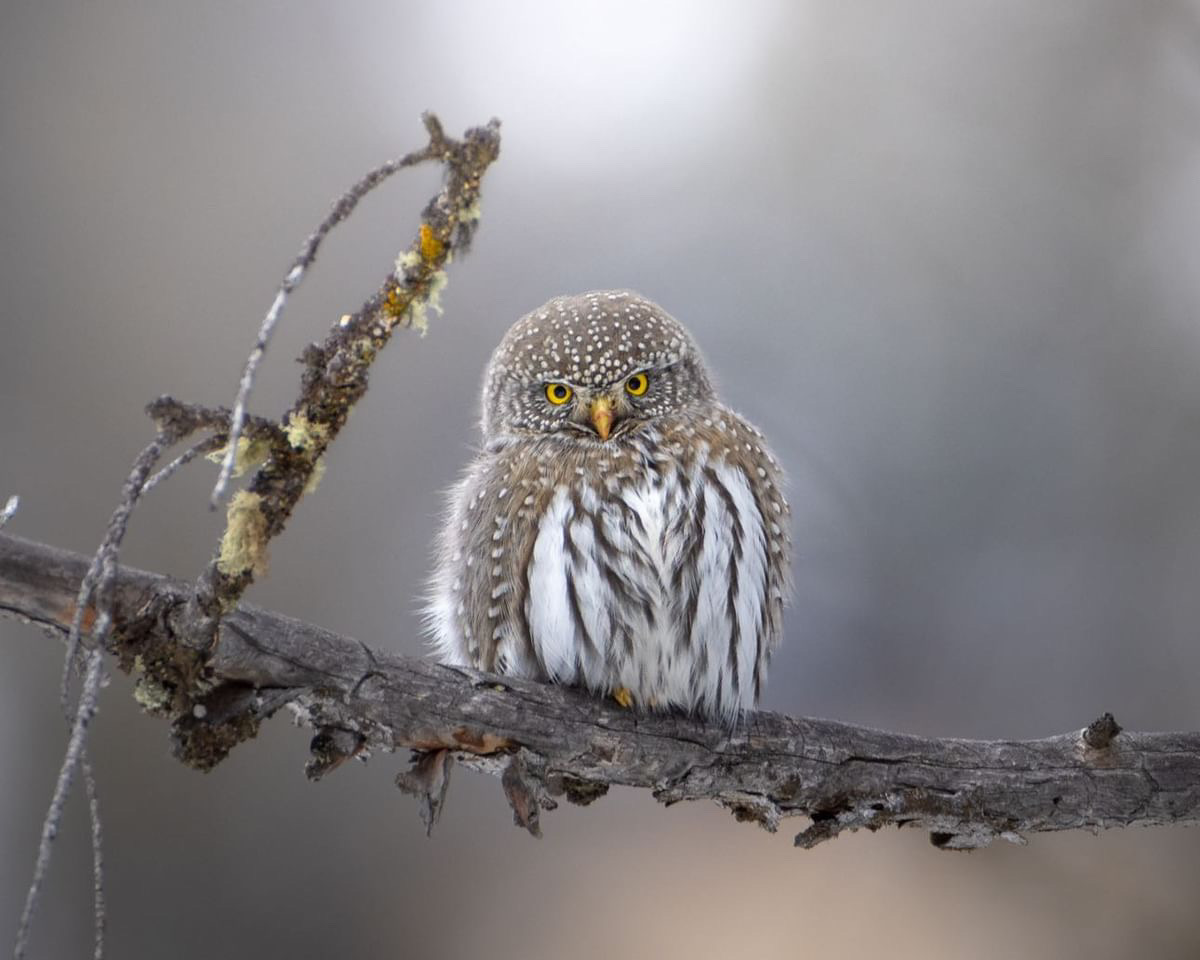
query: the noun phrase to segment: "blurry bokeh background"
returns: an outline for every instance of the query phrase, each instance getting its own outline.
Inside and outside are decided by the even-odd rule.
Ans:
[[[854,0],[850,2],[162,3],[7,0],[0,12],[0,496],[23,496],[11,532],[87,552],[96,546],[130,459],[152,433],[141,406],[161,392],[208,403],[231,402],[243,359],[284,268],[334,196],[366,169],[423,142],[418,112],[433,107],[452,132],[500,116],[504,153],[485,183],[483,224],[473,255],[453,265],[445,312],[425,339],[402,333],[378,364],[370,394],[333,450],[326,479],[274,546],[272,572],[249,599],[385,647],[419,654],[418,602],[444,489],[471,453],[480,369],[507,325],[554,294],[615,285],[638,288],[692,327],[732,404],[764,428],[792,475],[798,592],[764,706],[927,734],[1029,738],[1081,727],[1107,708],[1130,729],[1200,728],[1200,8],[1185,0]],[[112,957],[790,957],[794,956],[1192,958],[1200,954],[1200,832],[1180,829],[1045,837],[962,856],[936,852],[918,831],[846,837],[805,854],[706,805],[660,809],[647,794],[619,790],[591,808],[550,813],[540,843],[515,830],[496,781],[459,772],[439,832],[426,840],[412,804],[390,785],[403,757],[377,756],[313,786],[302,777],[308,736],[280,717],[207,777],[169,759],[164,725],[139,713],[121,676],[104,695],[93,741],[107,832]],[[65,736],[56,701],[62,650],[31,629],[0,621],[0,943],[11,943]],[[253,406],[276,415],[294,392],[299,350],[376,286],[438,181],[433,167],[397,177],[332,238],[273,345]],[[139,566],[191,577],[213,550],[221,519],[206,510],[207,464],[155,492],[137,516],[123,558]],[[90,932],[87,818],[73,799],[33,943],[35,957],[84,956]]]

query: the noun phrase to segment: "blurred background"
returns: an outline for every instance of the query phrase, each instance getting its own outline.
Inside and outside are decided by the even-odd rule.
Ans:
[[[244,358],[281,275],[330,200],[369,167],[424,143],[419,111],[434,108],[452,132],[500,116],[503,154],[485,182],[482,227],[472,256],[453,265],[442,316],[424,339],[403,332],[377,365],[370,393],[333,449],[325,481],[274,545],[271,577],[252,589],[251,601],[408,654],[422,653],[417,610],[444,490],[471,454],[481,368],[509,323],[555,294],[616,285],[640,290],[691,326],[731,403],[765,430],[792,476],[798,589],[764,706],[930,735],[1031,738],[1079,728],[1108,709],[1129,729],[1200,728],[1200,6],[1186,0],[853,0],[849,2],[159,3],[7,0],[0,12],[0,493],[23,497],[10,532],[89,553],[97,544],[131,459],[152,433],[141,407],[160,393],[212,404],[231,402]],[[790,848],[801,821],[773,837],[704,804],[663,810],[645,793],[618,790],[591,808],[550,813],[540,843],[514,829],[497,781],[460,771],[433,840],[390,780],[405,758],[381,754],[312,786],[302,776],[309,734],[280,717],[207,777],[170,759],[165,725],[138,712],[125,677],[112,679],[92,735],[106,831],[112,957],[786,957],[1194,957],[1200,954],[1200,832],[1181,829],[1045,836],[964,856],[936,852],[919,831],[847,836],[807,853]],[[62,650],[28,627],[0,621],[0,944],[11,943],[65,737],[56,697]],[[271,348],[253,408],[277,416],[295,392],[298,352],[377,286],[439,180],[432,167],[397,176],[330,240]],[[154,492],[137,515],[123,557],[130,564],[191,578],[212,552],[222,521],[205,507],[214,468],[205,464]],[[73,797],[33,942],[35,958],[85,956],[90,948],[89,849],[84,805]]]

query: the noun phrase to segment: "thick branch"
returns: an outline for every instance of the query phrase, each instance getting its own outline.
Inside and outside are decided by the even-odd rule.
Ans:
[[[243,606],[224,619],[216,648],[202,655],[175,635],[191,587],[158,575],[124,568],[115,585],[115,627],[110,651],[138,680],[138,701],[171,719],[178,757],[195,767],[209,768],[280,705],[291,702],[317,730],[312,768],[319,774],[360,749],[453,749],[461,762],[496,773],[506,770],[505,792],[536,829],[536,801],[555,794],[585,803],[613,784],[649,788],[661,802],[708,798],[772,830],[784,816],[808,816],[813,822],[795,841],[807,848],[844,830],[897,824],[928,828],[936,845],[954,849],[984,845],[997,837],[1018,841],[1024,832],[1200,822],[1200,733],[1120,733],[1113,722],[1036,741],[974,741],[912,737],[829,721],[752,714],[734,736],[677,715],[640,715],[564,687],[502,679],[373,650],[364,644],[270,612]],[[65,636],[86,557],[0,534],[0,611],[26,618]]]

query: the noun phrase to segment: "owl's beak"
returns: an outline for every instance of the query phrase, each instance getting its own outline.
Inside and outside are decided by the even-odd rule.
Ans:
[[[612,400],[604,395],[593,399],[590,406],[590,419],[601,440],[607,440],[610,433],[613,421]]]

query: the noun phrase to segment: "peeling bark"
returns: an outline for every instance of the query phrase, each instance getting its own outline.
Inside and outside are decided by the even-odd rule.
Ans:
[[[114,586],[114,631],[107,651],[137,679],[137,697],[146,709],[169,720],[177,757],[200,770],[210,768],[285,703],[317,731],[309,772],[319,776],[364,750],[421,750],[416,771],[402,776],[407,788],[426,793],[435,819],[448,780],[449,760],[501,776],[519,825],[537,833],[540,811],[552,809],[555,795],[587,804],[614,784],[650,789],[660,802],[713,799],[738,817],[774,831],[787,816],[811,819],[795,843],[807,848],[847,830],[895,825],[925,828],[939,849],[982,847],[998,837],[1019,843],[1027,832],[1200,822],[1200,733],[1137,733],[1122,731],[1110,715],[1076,732],[1030,741],[982,741],[922,738],[822,720],[755,713],[731,735],[690,718],[669,714],[640,715],[570,688],[501,678],[395,655],[275,613],[242,605],[223,619],[215,646],[189,644],[184,616],[192,586],[158,575],[122,567]],[[0,611],[41,625],[65,638],[88,557],[0,534]],[[435,761],[430,751],[450,750]]]

